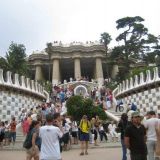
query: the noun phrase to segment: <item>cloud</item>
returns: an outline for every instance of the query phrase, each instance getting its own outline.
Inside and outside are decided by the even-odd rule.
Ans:
[[[0,39],[0,54],[4,55],[11,41],[19,43],[23,43],[27,49],[27,53],[30,54],[34,50],[41,50],[45,48],[46,43],[56,40],[61,40],[62,42],[79,41],[95,40],[99,40],[101,33],[106,32],[112,35],[113,39],[120,33],[116,29],[116,20],[123,17],[130,16],[135,16],[139,15],[145,19],[145,26],[149,29],[150,33],[157,35],[159,34],[160,23],[159,18],[160,3],[159,0],[151,0],[133,0],[111,0],[113,1],[107,0],[16,0],[12,1],[10,0],[0,1],[0,18],[1,22],[0,31],[1,38]]]

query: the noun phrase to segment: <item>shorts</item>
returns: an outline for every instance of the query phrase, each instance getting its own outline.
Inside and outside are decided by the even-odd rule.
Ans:
[[[16,140],[16,132],[10,132],[10,136],[11,140],[13,140],[14,143]]]
[[[80,141],[89,141],[89,133],[81,132],[80,135]]]
[[[63,136],[62,141],[65,143],[63,144],[68,144],[69,140],[69,133],[65,133]]]
[[[72,133],[72,137],[77,138],[78,137],[77,132],[78,131],[73,131]]]
[[[7,131],[3,134],[5,134],[5,138],[8,138],[9,140],[10,136],[10,132],[8,131]]]

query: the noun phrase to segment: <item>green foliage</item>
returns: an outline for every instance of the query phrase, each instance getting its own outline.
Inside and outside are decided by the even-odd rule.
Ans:
[[[101,34],[100,42],[103,43],[106,49],[106,54],[107,52],[109,43],[110,43],[112,39],[110,35],[108,34],[110,33],[105,32]]]
[[[99,116],[101,118],[99,119],[105,120],[107,117],[104,111],[99,107],[94,106],[93,103],[92,99],[89,98],[85,99],[81,96],[74,96],[70,97],[67,101],[66,105],[67,107],[67,111],[68,115],[69,115],[73,117],[78,121],[80,121],[80,120],[84,114],[88,116],[90,118],[94,116],[95,116],[95,114]]]
[[[52,89],[52,83],[50,81],[40,80],[42,81],[38,81],[44,88],[48,93],[51,93]]]
[[[115,78],[114,80],[112,80],[111,82],[107,82],[105,85],[107,89],[108,88],[112,90],[114,90],[117,86],[117,82]]]
[[[0,60],[1,64],[0,62],[0,67],[6,71],[7,70],[8,70],[14,73],[19,73],[17,74],[28,76],[29,70],[26,59],[26,52],[25,54],[26,49],[24,45],[22,44],[17,44],[12,42],[10,46],[9,47],[8,52],[6,54],[5,58],[1,58]]]
[[[110,60],[113,63],[111,64],[118,63],[119,67],[119,72],[116,78],[117,82],[120,82],[128,77],[130,73],[131,67],[130,63],[131,64],[130,58],[132,58],[144,61],[147,64],[156,62],[155,61],[155,55],[160,51],[157,49],[159,45],[158,37],[148,33],[148,29],[141,23],[145,20],[143,18],[139,16],[134,16],[136,17],[125,17],[120,19],[116,21],[117,26],[117,29],[121,31],[121,33],[117,36],[116,41],[121,43],[120,44],[120,45],[114,47],[111,53]]]
[[[139,75],[141,72],[146,73],[147,70],[153,70],[153,66],[146,66],[141,68],[136,67],[138,68],[134,68],[130,71],[132,72],[127,76],[129,77],[125,77],[129,79],[130,77],[134,77],[135,75]]]

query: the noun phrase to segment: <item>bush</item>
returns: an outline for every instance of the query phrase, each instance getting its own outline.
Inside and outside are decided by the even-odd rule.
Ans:
[[[75,120],[80,121],[80,120],[84,114],[88,116],[90,118],[91,118],[96,115],[98,115],[100,119],[105,120],[107,119],[107,117],[105,113],[102,108],[95,106],[94,107],[93,100],[89,98],[85,99],[81,96],[73,96],[68,99],[66,104],[67,108],[67,114],[70,116],[74,117]]]

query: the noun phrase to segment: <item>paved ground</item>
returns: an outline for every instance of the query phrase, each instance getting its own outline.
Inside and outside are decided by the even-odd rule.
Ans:
[[[120,142],[113,142],[115,143],[111,142],[106,142],[108,143],[104,142],[103,143],[99,143],[99,146],[94,146],[93,144],[89,144],[89,148],[120,148],[121,146]],[[12,144],[9,146],[5,146],[3,147],[3,151],[7,150],[8,151],[16,151],[14,150],[19,151],[21,151],[25,149],[22,147],[22,143],[24,142],[19,142],[21,143],[16,143],[14,147]],[[72,145],[72,148],[75,149],[79,149],[80,147],[80,145]]]
[[[62,159],[65,160],[117,160],[115,159],[120,160],[121,158],[121,148],[93,148],[88,150],[89,154],[87,155],[81,156],[79,155],[80,151],[79,149],[73,149],[69,151],[66,151],[62,153]],[[0,160],[24,160],[25,158],[25,151],[0,151]]]

